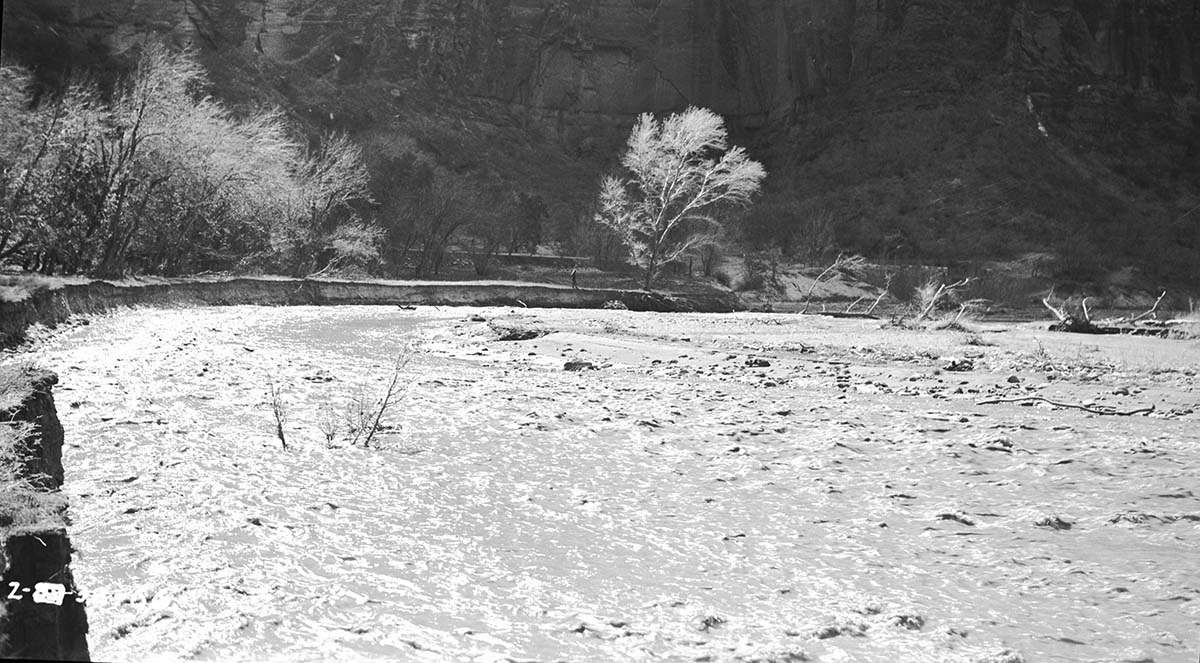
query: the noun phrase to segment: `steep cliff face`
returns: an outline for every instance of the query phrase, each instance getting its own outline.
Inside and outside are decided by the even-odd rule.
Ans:
[[[35,23],[34,35],[7,29],[5,39],[18,49],[41,33],[67,35],[79,46],[90,44],[121,52],[147,32],[166,33],[179,41],[349,83],[370,79],[403,87],[420,84],[544,110],[621,115],[676,108],[685,103],[705,104],[734,117],[785,111],[798,100],[820,96],[871,73],[933,71],[953,77],[957,70],[1003,70],[1056,80],[1088,78],[1186,96],[1196,94],[1196,67],[1200,62],[1197,7],[1182,0],[1005,0],[1001,2],[932,0],[508,0],[464,2],[445,0],[346,0],[332,4],[297,0],[102,0],[88,3],[20,0],[5,5],[17,24]]]
[[[733,116],[766,115],[848,79],[853,58],[851,45],[857,7],[849,0],[772,1],[768,0],[515,0],[463,2],[444,0],[349,0],[327,3],[292,0],[106,0],[86,3],[20,0],[5,7],[10,17],[34,30],[6,30],[9,49],[26,50],[34,43],[66,35],[80,49],[122,51],[151,31],[207,50],[238,55],[262,67],[297,71],[343,85],[374,81],[390,85],[397,97],[416,86],[517,105],[528,110],[621,116],[676,108],[689,103],[707,105]]]
[[[1196,78],[1200,61],[1200,9],[1190,0],[382,0],[187,0],[99,0],[87,3],[19,0],[6,3],[5,48],[18,56],[51,63],[46,44],[65,39],[81,55],[122,51],[148,31],[197,46],[214,72],[216,92],[235,102],[269,100],[285,104],[311,123],[352,129],[369,144],[386,143],[398,134],[455,133],[469,145],[429,147],[438,158],[566,203],[593,183],[637,113],[703,105],[723,113],[775,175],[772,194],[804,198],[808,209],[831,209],[840,220],[839,238],[860,250],[889,254],[978,255],[1073,238],[1082,227],[1098,246],[1111,239],[1136,241],[1145,226],[1185,265],[1200,248],[1193,216],[1180,216],[1200,202],[1200,109]]]

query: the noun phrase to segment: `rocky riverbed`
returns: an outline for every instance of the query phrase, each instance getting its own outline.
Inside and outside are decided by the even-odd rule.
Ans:
[[[1050,334],[1037,325],[984,325],[975,332],[887,330],[879,322],[777,314],[719,315],[463,308],[233,306],[128,311],[47,336],[27,350],[62,379],[56,395],[68,440],[64,454],[79,586],[87,595],[92,653],[102,660],[755,661],[1179,661],[1194,658],[1200,632],[1200,344],[1194,341]],[[349,402],[381,396],[405,347],[412,357],[401,370],[400,393],[369,449],[348,446],[339,424]],[[269,385],[278,390],[288,450],[278,440]]]

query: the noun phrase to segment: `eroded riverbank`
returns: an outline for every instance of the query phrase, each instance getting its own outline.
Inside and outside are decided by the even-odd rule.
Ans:
[[[623,312],[237,306],[123,313],[56,336],[37,349],[40,362],[58,373],[79,584],[88,592],[93,656],[103,659],[338,660],[668,660],[1169,661],[1190,657],[1200,625],[1200,453],[1196,383],[1200,347],[1195,342],[1051,335],[1028,326],[977,335],[880,330],[878,322],[778,315],[684,315]],[[412,340],[418,350],[406,373],[408,389],[377,449],[329,448],[320,432],[322,403],[340,405],[366,385],[377,392],[390,374],[393,354]],[[977,401],[1026,395],[1122,408],[1155,405],[1149,416],[1104,417],[1077,410]],[[267,402],[267,379],[283,386],[292,452],[281,450]],[[547,333],[531,341],[498,341],[497,323]],[[599,370],[563,371],[568,360],[591,362]],[[944,371],[953,359],[969,361],[972,371]]]
[[[676,311],[727,312],[744,308],[737,296],[730,292],[701,288],[687,292],[663,293],[607,288],[577,288],[547,283],[508,281],[436,281],[348,280],[332,278],[293,278],[274,276],[213,276],[205,277],[135,279],[120,281],[69,279],[47,286],[31,277],[6,288],[0,281],[0,350],[24,343],[28,329],[35,326],[53,327],[79,314],[99,314],[132,306],[309,305],[358,305],[515,306],[539,308],[600,308],[612,301],[636,311]]]

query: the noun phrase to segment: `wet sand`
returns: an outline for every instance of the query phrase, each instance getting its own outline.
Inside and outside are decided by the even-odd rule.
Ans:
[[[66,465],[79,583],[88,596],[92,652],[100,660],[757,661],[1180,661],[1194,656],[1200,631],[1200,343],[1157,339],[1050,334],[1033,325],[986,326],[977,334],[880,329],[880,322],[765,313],[718,315],[508,309],[245,307],[126,311],[53,336],[36,348],[39,361],[62,376],[56,395],[67,434]],[[326,444],[320,421],[357,393],[379,393],[389,380],[394,356],[408,343],[416,350],[402,377],[405,391],[373,449]],[[1026,396],[1123,411],[1155,406],[1149,415],[1105,416],[1038,403],[977,403]],[[290,451],[281,450],[267,396],[269,379],[282,387]],[[525,342],[497,340],[513,328],[543,334]],[[589,362],[595,370],[564,371],[567,361]]]

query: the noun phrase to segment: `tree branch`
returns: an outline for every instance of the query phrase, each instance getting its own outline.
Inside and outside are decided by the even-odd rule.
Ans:
[[[1005,403],[1027,402],[1031,401],[1042,402],[1058,407],[1076,409],[1099,415],[1126,416],[1149,413],[1155,411],[1155,405],[1124,411],[1106,407],[1100,407],[1054,401],[1041,396],[1027,396],[1014,398],[979,400],[976,405],[983,405]]]

